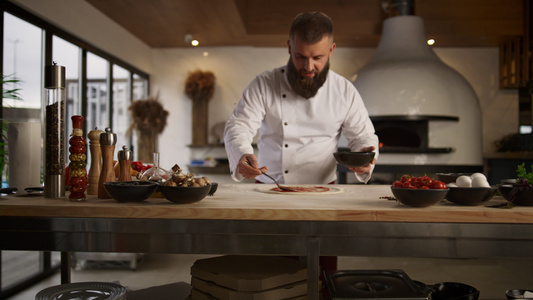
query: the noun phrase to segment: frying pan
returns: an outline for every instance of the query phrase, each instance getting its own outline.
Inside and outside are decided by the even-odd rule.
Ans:
[[[437,283],[433,285],[427,285],[423,283],[418,281],[414,281],[419,288],[427,295],[431,294],[431,300],[478,300],[480,292],[475,288],[469,285],[461,283],[455,282],[445,282]]]

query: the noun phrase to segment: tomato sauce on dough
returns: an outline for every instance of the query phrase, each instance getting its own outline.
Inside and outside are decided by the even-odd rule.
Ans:
[[[303,192],[311,192],[315,193],[326,192],[330,190],[329,188],[325,187],[316,186],[314,187],[306,187],[290,186],[286,186],[292,190],[293,191],[290,191],[282,190],[277,187],[271,189],[271,191],[280,192],[294,193]]]

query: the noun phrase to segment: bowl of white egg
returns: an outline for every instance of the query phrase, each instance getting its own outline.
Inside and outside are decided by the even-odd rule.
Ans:
[[[466,206],[473,206],[482,205],[492,199],[497,189],[497,188],[490,185],[485,175],[481,173],[475,173],[471,175],[461,175],[454,181],[447,184],[448,188],[450,189],[446,196],[447,200],[453,203]]]

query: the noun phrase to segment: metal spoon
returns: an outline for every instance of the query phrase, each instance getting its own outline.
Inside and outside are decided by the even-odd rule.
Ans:
[[[288,187],[282,186],[272,177],[264,172],[260,169],[258,170],[264,175],[268,177],[272,180],[274,181],[274,182],[280,190],[288,191],[293,192],[295,192],[295,190]],[[244,162],[244,164],[251,166],[248,162]]]

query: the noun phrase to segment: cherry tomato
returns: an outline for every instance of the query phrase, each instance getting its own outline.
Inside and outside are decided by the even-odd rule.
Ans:
[[[392,186],[396,188],[402,188],[403,183],[401,181],[397,180],[393,182]]]
[[[446,189],[447,187],[447,186],[444,182],[440,181],[434,181],[430,183],[428,187],[431,189]]]
[[[401,180],[403,182],[410,182],[412,178],[412,176],[408,175],[402,175]]]
[[[420,178],[421,183],[425,185],[428,185],[434,180],[428,176],[423,176],[421,177]]]
[[[421,186],[420,177],[412,177],[411,180],[411,184],[414,186],[419,187]]]
[[[418,189],[431,189],[427,186],[422,186]]]
[[[410,182],[403,182],[402,184],[402,188],[409,188],[413,187]]]

